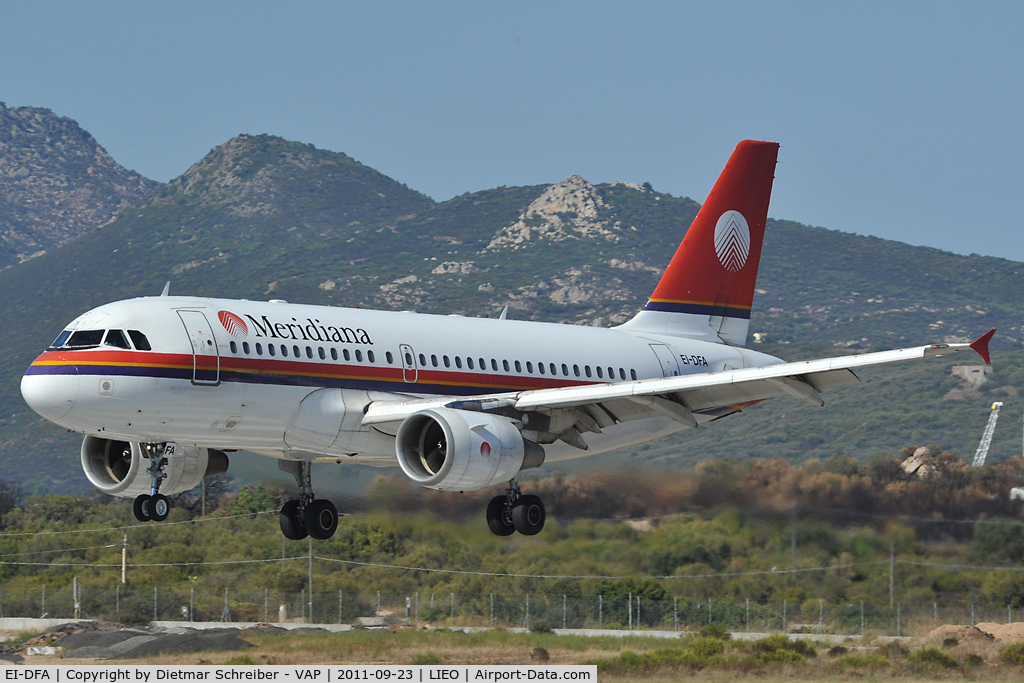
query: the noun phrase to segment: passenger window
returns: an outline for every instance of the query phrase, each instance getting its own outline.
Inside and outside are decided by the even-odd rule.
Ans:
[[[460,357],[458,356],[454,357],[456,367],[460,369],[462,368],[462,362]]]
[[[343,357],[345,361],[350,361],[351,357],[350,358],[350,353],[348,349],[343,349]]]
[[[527,361],[526,364],[527,373],[533,374],[533,367],[531,362]]]
[[[467,357],[466,361],[468,369],[470,369],[470,370],[474,369],[474,362],[472,358],[473,357]]]
[[[608,367],[607,371],[609,380],[614,380],[615,376],[615,373],[613,368],[612,367]]]
[[[544,363],[538,363],[537,367],[541,375],[545,375],[545,368]]]
[[[573,366],[573,370],[574,374],[576,377],[580,377],[580,369],[578,365],[574,364]]]
[[[563,363],[561,366],[563,376],[569,377],[568,376],[569,374],[567,365]]]
[[[596,370],[597,376],[599,379],[603,379],[603,370],[601,366],[596,366]]]
[[[235,341],[231,341],[229,345],[230,345],[230,349],[232,354],[237,354],[237,346]]]
[[[262,356],[263,351],[262,350],[262,346],[260,343],[256,343],[255,346],[256,353],[258,356]]]
[[[444,366],[447,368],[451,366],[450,360],[448,356],[443,354],[442,358]]]
[[[50,349],[58,348],[64,345],[68,338],[71,334],[72,331],[66,330],[61,332],[58,336],[50,346]]]
[[[311,347],[307,346],[308,347],[305,347],[306,356],[309,360],[313,358],[313,353]]]
[[[130,346],[122,330],[112,329],[107,332],[104,345],[124,349],[130,349]]]
[[[247,355],[250,354],[250,347],[248,343],[249,342],[243,342],[242,345],[243,352]]]
[[[624,369],[620,367],[619,369],[619,373],[620,379],[625,380],[625,378],[626,378]]]
[[[425,355],[421,353],[418,357],[420,367],[426,367],[426,362]]]
[[[280,351],[283,358],[288,356],[288,350],[286,346],[282,344],[280,347]]]
[[[431,362],[433,367],[438,367],[438,363],[437,356],[433,354],[431,356]]]
[[[557,375],[557,369],[554,363],[549,363],[550,374],[553,376]]]
[[[337,361],[338,360],[338,356],[336,348],[331,348],[330,350],[330,354],[333,361]]]
[[[514,366],[516,370],[517,374],[522,372],[522,367],[520,361],[516,360],[514,362]]]
[[[374,353],[372,350],[368,350],[367,353],[367,358],[370,363],[374,363],[375,361]]]
[[[102,340],[103,334],[103,330],[81,330],[73,333],[68,340],[66,345],[71,348],[81,348],[98,346]]]
[[[502,364],[503,368],[505,372],[509,372],[510,370],[510,366],[508,361],[503,359]]]
[[[393,364],[393,354],[389,351],[387,352],[386,353],[386,358],[388,365]],[[408,357],[408,354],[405,355]]]
[[[269,356],[275,356],[276,354],[275,346],[272,344],[268,344],[267,350],[268,349]]]
[[[295,358],[299,358],[301,357],[301,353],[300,349],[297,345],[293,345],[293,350],[294,356]]]
[[[326,359],[326,355],[324,350],[323,347],[318,347],[318,355],[321,360],[325,360]]]
[[[484,358],[479,358],[479,369],[486,372],[487,366],[486,362]]]
[[[355,358],[357,362],[362,362],[362,351],[357,349],[355,352]]]
[[[491,363],[492,371],[497,372],[498,370],[498,365],[496,359],[492,358]]]
[[[633,380],[637,380],[637,374],[634,368],[630,370],[631,379]]]
[[[593,377],[592,376],[591,369],[589,365],[585,365],[584,367],[584,371],[587,378]]]
[[[146,351],[153,350],[145,334],[137,330],[127,330],[135,349]]]

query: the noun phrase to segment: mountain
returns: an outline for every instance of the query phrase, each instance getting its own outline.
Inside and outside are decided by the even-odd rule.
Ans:
[[[122,208],[133,203],[160,184],[118,165],[92,136],[71,119],[57,116],[48,109],[29,107],[8,108],[0,101],[0,269],[34,257],[67,243],[107,222]]]
[[[17,383],[24,369],[70,319],[87,309],[115,299],[157,294],[168,279],[174,293],[258,299],[281,298],[301,302],[493,317],[507,304],[514,318],[609,325],[626,320],[644,304],[700,205],[630,183],[593,184],[576,175],[549,186],[491,188],[438,203],[344,155],[267,135],[236,137],[215,149],[184,174],[120,212],[113,221],[60,248],[0,272],[1,342],[10,359],[0,371],[0,477],[18,479],[35,489],[79,491],[86,483],[77,465],[79,436],[69,435],[36,417],[22,402]],[[1015,361],[1021,358],[1024,264],[988,257],[964,256],[771,219],[768,227],[750,331],[759,333],[764,350],[789,359],[974,337],[992,326],[1001,328],[994,347]],[[858,458],[927,442],[968,453],[980,436],[989,403],[997,397],[1013,405],[1024,378],[1002,365],[982,387],[966,388],[949,372],[952,365],[979,361],[962,357],[864,373],[865,385],[828,393],[829,408],[816,411],[782,398],[697,430],[596,462],[612,466],[631,456],[667,464],[725,457],[826,457],[838,451]],[[992,460],[1020,452],[1020,444],[997,435]]]

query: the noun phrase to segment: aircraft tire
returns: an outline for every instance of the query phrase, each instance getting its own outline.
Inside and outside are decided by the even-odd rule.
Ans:
[[[279,514],[279,522],[282,533],[288,540],[301,540],[307,537],[308,533],[304,525],[301,523],[299,515],[299,505],[298,501],[293,499],[286,502],[283,506]]]
[[[535,535],[543,529],[546,518],[546,513],[543,503],[539,497],[534,495],[524,495],[517,501],[512,510],[512,518],[516,530],[523,535]]]
[[[308,506],[306,514],[306,530],[313,539],[325,540],[333,537],[338,525],[338,514],[336,506],[328,499],[316,499]]]
[[[151,497],[149,504],[149,513],[151,521],[160,522],[165,521],[169,514],[171,505],[166,496],[159,493]]]
[[[143,494],[136,497],[133,504],[133,511],[135,516],[138,521],[143,522],[151,521],[151,496],[147,494]]]
[[[487,507],[486,514],[487,523],[489,528],[492,533],[498,536],[508,536],[516,532],[516,528],[510,514],[506,516],[507,502],[507,498],[504,494],[493,498],[489,503]]]

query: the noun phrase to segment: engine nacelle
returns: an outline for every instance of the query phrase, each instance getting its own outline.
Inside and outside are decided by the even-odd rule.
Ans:
[[[510,480],[521,469],[540,466],[544,459],[544,451],[539,445],[524,440],[517,426],[508,418],[485,413],[442,408],[422,410],[406,418],[399,428],[396,439],[396,451],[399,464],[406,475],[424,487],[443,490],[477,490]]]
[[[81,447],[82,466],[90,482],[104,493],[121,497],[134,497],[151,491],[151,476],[146,472],[150,462],[145,453],[145,446],[141,444],[86,436]],[[160,494],[171,495],[190,490],[200,483],[203,478],[223,474],[228,470],[228,459],[226,454],[220,451],[203,448],[177,446],[164,469],[167,476],[160,485]]]

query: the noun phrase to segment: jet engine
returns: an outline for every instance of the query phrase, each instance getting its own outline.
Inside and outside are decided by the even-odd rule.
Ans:
[[[517,425],[509,418],[485,413],[443,408],[422,410],[407,417],[399,428],[396,439],[396,451],[399,464],[406,475],[424,487],[443,490],[477,490],[510,480],[522,469],[540,466],[544,460],[544,451],[539,445],[524,440]]]
[[[121,497],[133,497],[151,492],[151,476],[146,472],[150,462],[145,444],[105,439],[86,435],[81,448],[82,466],[90,482],[104,493]],[[169,495],[190,490],[200,483],[203,478],[220,475],[226,472],[229,464],[227,455],[221,451],[203,448],[178,446],[164,468],[167,477],[160,484],[160,494]]]

